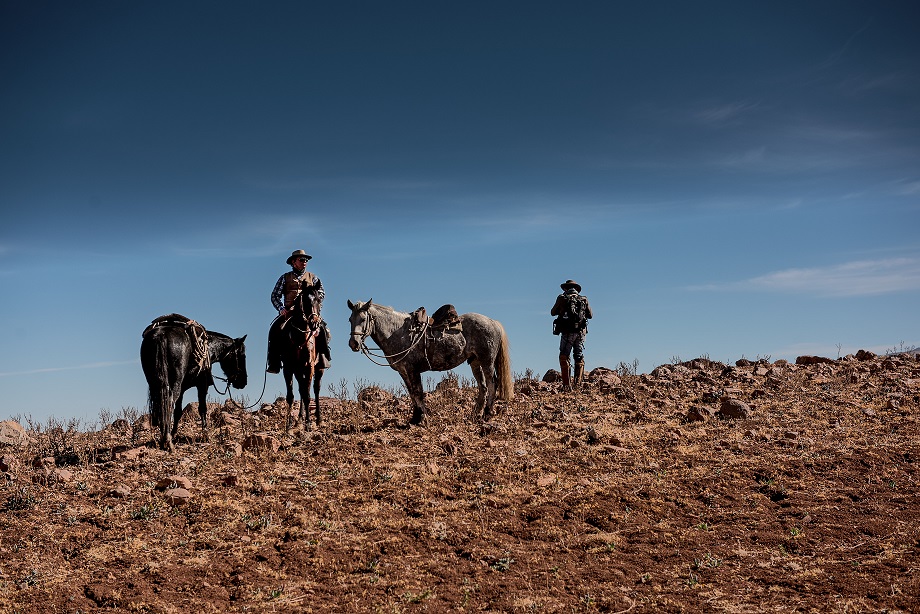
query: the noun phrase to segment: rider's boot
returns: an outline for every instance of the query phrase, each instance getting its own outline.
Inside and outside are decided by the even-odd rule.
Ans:
[[[585,364],[583,359],[578,359],[580,360],[576,360],[574,370],[574,388],[579,389],[583,381],[584,373],[584,364]]]
[[[560,354],[559,359],[560,369],[562,376],[562,391],[571,391],[571,383],[570,376],[571,366],[570,361],[567,355]]]
[[[270,328],[268,337],[267,356],[267,365],[266,372],[272,374],[276,374],[280,373],[281,367],[281,358],[277,348],[279,347],[276,338],[278,334],[278,321],[276,320]]]
[[[275,374],[280,373],[281,367],[281,358],[273,348],[270,341],[268,352],[266,373]]]

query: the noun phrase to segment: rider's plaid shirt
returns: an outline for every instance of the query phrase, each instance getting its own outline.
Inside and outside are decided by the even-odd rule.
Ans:
[[[284,305],[284,299],[285,273],[277,281],[271,295],[271,301],[276,310],[280,312]],[[314,283],[315,295],[311,297],[318,311],[321,309],[322,303],[325,297],[325,291],[319,278],[314,276]],[[302,279],[306,273],[306,269],[305,271],[296,279]]]

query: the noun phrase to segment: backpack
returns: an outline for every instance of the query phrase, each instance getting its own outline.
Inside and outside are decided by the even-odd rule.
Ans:
[[[565,302],[565,306],[555,322],[554,333],[572,333],[580,331],[586,328],[587,320],[586,316],[587,302],[586,298],[574,293],[563,293],[562,296]]]

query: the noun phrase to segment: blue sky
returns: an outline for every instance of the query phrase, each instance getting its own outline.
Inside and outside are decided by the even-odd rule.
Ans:
[[[502,320],[511,339],[513,370],[543,372],[558,363],[549,310],[563,280],[579,280],[595,311],[587,342],[587,368],[639,361],[641,373],[674,359],[825,356],[920,342],[916,314],[920,288],[920,8],[914,2],[153,2],[0,0],[0,348],[0,419],[18,415],[96,420],[100,411],[146,406],[146,385],[138,360],[141,330],[158,315],[179,311],[224,334],[248,336],[250,402],[261,392],[267,327],[274,315],[268,296],[292,249],[306,249],[328,292],[323,314],[333,331],[333,366],[325,381],[397,383],[395,374],[347,350],[347,300],[373,300],[406,311],[449,303]],[[284,392],[280,375],[268,377],[267,399]]]

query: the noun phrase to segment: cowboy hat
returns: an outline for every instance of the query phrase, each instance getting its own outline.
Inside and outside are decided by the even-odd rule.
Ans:
[[[303,257],[309,260],[313,257],[307,254],[302,250],[295,250],[287,260],[286,262],[290,265],[295,258]]]
[[[573,288],[577,290],[576,291],[580,293],[582,288],[578,283],[572,280],[567,280],[566,282],[562,283],[560,287],[565,290],[569,288]]]

